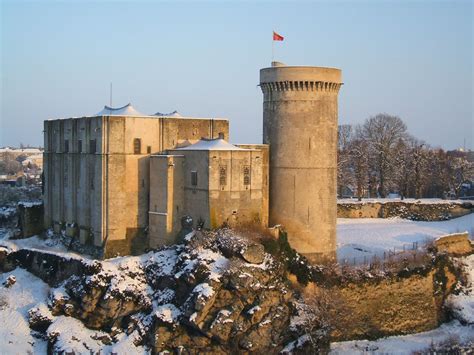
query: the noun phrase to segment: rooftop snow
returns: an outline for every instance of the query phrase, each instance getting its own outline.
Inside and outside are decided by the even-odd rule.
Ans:
[[[175,110],[176,111],[174,111],[170,113],[164,113],[158,112],[154,114],[154,116],[165,117],[183,117],[179,112]]]
[[[29,153],[37,154],[41,154],[44,152],[40,149],[36,148],[14,148],[7,147],[3,148],[0,148],[0,153],[10,152],[13,153],[24,153],[31,154]]]
[[[210,139],[212,140],[204,139],[200,139],[197,143],[184,147],[175,149],[178,150],[217,150],[232,151],[236,150],[241,151],[250,150],[248,149],[243,149],[229,143],[223,139]]]
[[[108,106],[104,106],[104,109],[99,112],[95,115],[93,116],[109,116],[113,115],[122,116],[148,116],[138,112],[129,102],[128,104],[122,107],[114,108]]]

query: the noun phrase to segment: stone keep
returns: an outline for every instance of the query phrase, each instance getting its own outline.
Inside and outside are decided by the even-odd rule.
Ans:
[[[264,95],[263,110],[263,142],[270,145],[270,204],[269,219],[270,225],[281,224],[286,228],[290,244],[299,252],[305,255],[312,261],[334,258],[336,249],[336,226],[337,208],[336,197],[338,94],[342,83],[341,70],[332,68],[287,66],[273,61],[272,67],[260,70],[260,86]]]

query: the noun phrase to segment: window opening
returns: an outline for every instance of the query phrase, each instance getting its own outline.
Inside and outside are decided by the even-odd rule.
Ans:
[[[244,166],[243,171],[244,181],[244,185],[250,185],[251,180],[250,171],[250,167],[248,166]]]
[[[225,186],[227,181],[227,166],[220,166],[219,169],[219,181],[221,186]]]
[[[91,153],[96,153],[96,140],[94,139],[92,140],[90,140],[90,144],[89,151]]]
[[[134,154],[141,154],[141,139],[139,138],[135,138],[133,142]]]
[[[197,186],[198,182],[198,175],[197,171],[191,171],[191,185],[193,186]]]

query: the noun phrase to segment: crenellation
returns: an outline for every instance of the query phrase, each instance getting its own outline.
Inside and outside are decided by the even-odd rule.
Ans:
[[[342,85],[342,83],[338,83],[321,81],[277,81],[273,82],[259,84],[263,93],[266,94],[272,92],[297,91],[318,91],[332,93],[337,93]]]

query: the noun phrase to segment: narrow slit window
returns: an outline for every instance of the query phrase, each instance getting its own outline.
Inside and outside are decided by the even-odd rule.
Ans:
[[[134,154],[141,154],[141,139],[139,138],[135,138],[133,142]]]
[[[95,177],[94,170],[92,169],[90,169],[89,174],[89,178],[90,190],[94,190],[95,188],[94,183]]]
[[[77,148],[79,149],[77,149],[78,153],[82,153],[82,140],[78,140],[78,144]]]
[[[198,182],[198,175],[197,171],[191,171],[191,185],[193,186],[197,186]]]
[[[219,169],[219,181],[221,186],[225,186],[227,182],[227,167],[225,166],[220,166]]]
[[[67,140],[64,140],[64,152],[67,153],[69,152],[69,140],[65,139]]]
[[[147,154],[151,154],[151,146],[147,146]]]
[[[244,166],[243,171],[244,186],[245,185],[250,185],[251,181],[250,167],[248,166]]]
[[[64,187],[68,187],[68,165],[66,161],[66,164],[64,166],[63,173],[64,175],[63,174],[64,182]]]

